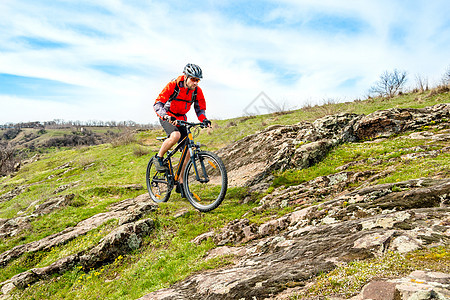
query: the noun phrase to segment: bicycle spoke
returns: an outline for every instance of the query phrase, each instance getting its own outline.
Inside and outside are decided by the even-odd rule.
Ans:
[[[165,202],[169,199],[172,188],[171,184],[164,173],[160,173],[157,171],[152,158],[147,167],[146,179],[147,187],[149,194],[153,201],[158,202]]]
[[[199,151],[201,146],[194,144],[191,129],[194,128],[205,127],[203,123],[191,123],[179,120],[177,125],[186,126],[188,134],[186,146],[190,147],[189,151],[194,150],[194,154],[191,159],[187,163],[183,176],[183,189],[188,200],[197,210],[204,212],[211,211],[219,206],[225,197],[227,189],[227,175],[225,167],[222,161],[216,154],[206,151]],[[167,201],[173,188],[175,181],[180,179],[175,179],[171,176],[177,176],[171,171],[171,175],[158,173],[153,162],[152,158],[147,167],[146,181],[149,194],[153,201],[158,202],[163,202]],[[167,153],[166,161],[169,160],[169,167],[172,171],[171,159],[183,144],[179,144],[176,148]],[[183,165],[183,160],[178,163]]]
[[[225,168],[220,159],[214,153],[203,151],[198,153],[194,163],[189,162],[186,168],[184,177],[185,179],[184,184],[187,198],[195,208],[201,211],[209,211],[216,208],[222,201],[224,199],[227,187],[227,177]]]

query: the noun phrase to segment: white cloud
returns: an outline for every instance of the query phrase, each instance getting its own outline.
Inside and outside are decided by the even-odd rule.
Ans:
[[[0,73],[55,80],[81,87],[79,92],[68,91],[64,98],[73,98],[68,102],[42,101],[30,94],[21,98],[3,95],[0,82],[0,122],[42,120],[50,118],[71,119],[133,120],[144,123],[157,121],[152,106],[154,99],[168,81],[180,74],[185,64],[189,62],[198,64],[204,69],[205,79],[200,83],[207,98],[207,114],[212,117],[225,118],[242,115],[242,111],[262,90],[274,100],[301,107],[304,103],[333,97],[346,100],[363,97],[370,86],[384,70],[403,69],[412,74],[422,74],[436,81],[450,63],[448,56],[450,26],[447,20],[449,9],[445,1],[415,1],[406,5],[403,1],[301,1],[255,2],[254,6],[270,4],[263,12],[238,11],[234,14],[233,7],[242,3],[233,1],[192,3],[192,8],[183,1],[169,1],[164,3],[115,1],[102,0],[94,2],[48,1],[1,1],[0,6]],[[21,38],[25,37],[57,42],[66,45],[61,47],[31,47]],[[118,72],[103,72],[111,68]],[[345,86],[350,81],[352,86]]]

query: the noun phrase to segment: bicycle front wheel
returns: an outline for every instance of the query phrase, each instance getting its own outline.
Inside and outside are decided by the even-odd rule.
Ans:
[[[207,151],[202,151],[195,154],[194,159],[190,159],[186,166],[184,173],[184,178],[183,185],[186,196],[188,200],[194,207],[200,211],[205,212],[211,211],[219,206],[225,197],[227,189],[227,173],[224,165],[220,158],[214,153]]]
[[[149,162],[147,168],[146,175],[146,179],[147,189],[151,198],[155,202],[159,203],[161,202],[165,202],[169,199],[173,185],[168,179],[165,173],[158,172],[156,169],[153,158]]]

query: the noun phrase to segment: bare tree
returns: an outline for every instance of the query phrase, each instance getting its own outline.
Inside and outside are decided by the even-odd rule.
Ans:
[[[428,82],[428,78],[425,77],[425,78],[420,75],[416,75],[416,79],[417,89],[418,90],[421,92],[427,91],[429,88]]]
[[[443,76],[442,81],[444,85],[450,85],[450,66],[449,66]]]
[[[277,103],[277,107],[278,106],[275,111],[275,114],[280,115],[291,113],[295,108],[295,106],[291,106],[287,101],[284,101],[280,103]]]
[[[381,76],[379,80],[374,86],[370,88],[369,92],[378,96],[391,98],[401,91],[407,80],[407,75],[406,71],[400,71],[396,69],[392,72],[385,71]]]

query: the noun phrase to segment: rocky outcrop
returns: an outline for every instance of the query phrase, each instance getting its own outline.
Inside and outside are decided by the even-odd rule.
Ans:
[[[450,274],[439,272],[416,270],[405,277],[394,279],[388,279],[380,278],[372,280],[364,286],[359,294],[351,298],[336,296],[329,298],[335,300],[343,300],[347,299],[354,300],[424,300],[430,300],[434,299],[439,300],[449,299],[450,295]],[[293,298],[288,289],[274,298],[266,298],[269,300],[288,300]],[[310,297],[308,298],[302,297],[302,299],[323,299],[319,297]],[[295,295],[301,295],[301,288],[295,292]]]
[[[69,195],[65,195],[53,198],[41,204],[36,205],[35,208],[34,212],[31,214],[34,216],[38,216],[48,214],[54,211],[63,207],[68,206],[75,197],[75,195],[73,194],[67,194]]]
[[[301,225],[301,227],[328,224],[336,224],[343,221],[356,220],[364,220],[360,222],[361,230],[376,228],[393,229],[406,229],[412,232],[429,232],[433,231],[433,235],[422,235],[419,239],[416,235],[412,238],[421,240],[416,243],[417,247],[432,240],[432,236],[441,242],[450,242],[450,232],[446,226],[450,225],[450,216],[447,212],[450,198],[450,179],[436,180],[423,178],[423,179],[411,180],[394,184],[383,184],[361,189],[341,196],[329,201],[298,210],[280,218],[269,221],[259,226],[252,224],[246,219],[232,221],[219,233],[213,236],[217,245],[238,244],[270,235],[274,235],[295,225]],[[437,224],[430,221],[427,225],[421,224],[420,217],[421,209],[432,208],[442,217]],[[424,230],[429,226],[436,226],[434,230]],[[415,208],[414,214],[407,211]],[[407,244],[405,240],[403,247]]]
[[[37,154],[32,157],[28,159],[23,160],[18,162],[14,165],[14,172],[20,171],[19,170],[19,169],[28,164],[30,164],[39,160],[41,155]]]
[[[293,206],[305,204],[318,199],[326,200],[335,196],[344,191],[348,191],[352,189],[352,185],[361,183],[365,186],[378,179],[385,177],[395,169],[388,168],[381,172],[375,172],[371,170],[356,172],[351,172],[345,171],[348,167],[366,163],[366,160],[361,161],[355,161],[337,168],[344,171],[326,176],[320,176],[310,181],[297,185],[291,186],[287,188],[283,186],[276,189],[270,194],[260,200],[261,206],[255,208],[255,211],[262,211],[268,208],[278,207],[282,208],[288,206]],[[428,150],[432,146],[420,146],[413,149],[402,149],[405,151],[414,151],[388,160],[389,164],[396,161],[412,161],[419,158],[428,157],[435,157],[441,154],[450,152],[450,147],[445,147],[439,150]],[[378,161],[372,161],[373,164],[378,164]],[[400,188],[407,189],[407,186]],[[417,133],[411,134],[417,136]],[[448,139],[450,142],[450,134]],[[445,135],[439,134],[443,137]]]
[[[53,275],[61,274],[73,268],[77,264],[78,258],[78,253],[61,259],[54,263],[49,266],[42,268],[35,268],[25,272],[18,274],[14,276],[10,279],[4,282],[0,283],[0,289],[3,294],[6,295],[10,294],[15,288],[23,289],[36,282],[41,280],[50,278]]]
[[[417,179],[398,183],[394,185],[384,184],[369,187],[345,194],[322,204],[312,205],[259,225],[250,223],[246,218],[232,221],[219,232],[210,232],[199,237],[191,242],[200,243],[211,237],[219,247],[210,252],[208,258],[212,258],[221,255],[234,255],[234,264],[228,268],[196,274],[168,288],[146,295],[140,299],[255,299],[276,299],[276,295],[289,288],[305,286],[306,282],[320,273],[328,272],[344,262],[380,256],[390,251],[407,252],[427,246],[447,245],[450,241],[450,209],[448,205],[450,194],[450,180]]]
[[[34,210],[31,214],[25,215],[22,211],[17,214],[23,215],[18,217],[8,219],[0,219],[0,238],[5,238],[15,236],[24,231],[29,229],[31,220],[37,217],[48,214],[58,209],[60,209],[70,204],[76,195],[72,194],[67,194],[69,195],[64,195],[53,198],[50,199],[41,204],[35,204],[39,202],[39,200],[32,203],[27,210]]]
[[[365,217],[384,210],[402,210],[412,208],[428,207],[432,205],[439,207],[440,205],[445,206],[449,205],[450,189],[450,179],[437,179],[423,178],[408,181],[365,187],[360,188],[357,190],[324,202],[316,206],[315,210],[321,213],[315,213],[318,219],[324,215],[342,220],[358,216]],[[289,205],[306,204],[310,204],[318,198],[326,199],[325,196],[332,195],[337,195],[343,191],[345,186],[354,182],[355,177],[362,176],[357,173],[353,173],[342,172],[339,173],[317,178],[310,182],[290,187],[285,189],[281,188],[277,189],[272,193],[261,199],[261,206],[256,208],[255,211],[259,211],[266,207],[283,207]]]
[[[450,179],[422,178],[389,184],[372,184],[395,170],[389,167],[379,173],[371,170],[357,172],[347,171],[350,166],[367,163],[366,159],[349,163],[340,167],[339,173],[318,177],[310,181],[294,186],[278,188],[260,200],[260,206],[254,209],[254,213],[260,213],[269,208],[297,207],[293,213],[257,225],[244,218],[232,221],[219,231],[207,232],[193,239],[192,243],[199,244],[211,238],[218,247],[210,251],[206,259],[222,256],[232,257],[233,264],[223,269],[196,274],[168,288],[148,294],[140,299],[288,299],[294,290],[301,293],[304,286],[320,273],[325,273],[346,262],[382,256],[389,252],[405,253],[422,248],[450,244]],[[384,138],[411,130],[415,130],[431,124],[440,129],[439,133],[428,132],[414,132],[407,136],[398,138],[425,139],[432,141],[449,141],[448,124],[440,124],[449,114],[450,104],[441,104],[423,109],[391,109],[367,115],[343,114],[323,118],[311,123],[306,122],[287,126],[276,125],[241,140],[221,150],[219,154],[225,161],[230,177],[254,190],[264,190],[271,181],[271,171],[292,168],[306,168],[322,160],[331,148],[342,143]],[[432,282],[413,293],[414,287],[406,283],[414,273],[404,279],[369,284],[356,299],[406,299],[410,297],[448,297],[448,285],[437,286]],[[409,154],[392,155],[391,163],[397,161],[410,161],[423,157],[434,157],[449,152],[449,146],[437,150],[430,145],[404,150]],[[379,287],[376,298],[372,292]],[[371,161],[375,165],[381,162]],[[448,274],[440,275],[447,278]]]
[[[276,207],[281,208],[289,206],[297,206],[307,204],[316,201],[316,199],[328,199],[348,189],[351,184],[358,183],[362,181],[370,182],[378,178],[381,174],[370,171],[356,172],[341,172],[325,176],[320,176],[310,181],[301,184],[288,187],[287,188],[283,186],[275,189],[273,192],[264,197],[260,201],[260,206],[254,209],[255,212],[260,212],[270,208]]]
[[[154,229],[154,223],[152,219],[139,220],[146,214],[157,209],[157,206],[146,193],[135,198],[126,200],[110,205],[107,212],[98,214],[79,222],[76,226],[67,228],[63,231],[34,242],[17,246],[12,249],[0,254],[0,265],[5,266],[11,261],[28,252],[47,251],[55,247],[66,243],[100,226],[106,222],[114,219],[118,220],[119,227],[114,230],[101,240],[98,245],[86,251],[79,252],[63,258],[46,267],[33,269],[16,275],[4,282],[0,283],[0,289],[3,294],[8,294],[16,288],[25,288],[29,285],[41,280],[50,278],[56,274],[61,274],[80,264],[86,270],[110,262],[120,255],[139,248],[142,244],[142,239]],[[0,219],[0,237],[13,236],[19,232],[27,229],[31,219],[47,214],[70,204],[76,195],[70,194],[52,198],[39,205],[39,200],[31,204],[26,211],[33,211],[29,214],[10,219]],[[24,186],[14,190],[10,193],[6,194],[8,198],[16,196],[28,186]],[[121,188],[133,190],[142,190],[142,185],[128,185]]]
[[[28,190],[28,188],[32,185],[24,185],[15,188],[12,190],[4,194],[0,195],[0,203],[3,202],[9,201],[23,192]]]
[[[120,226],[103,238],[98,245],[87,251],[74,254],[61,259],[54,263],[46,267],[40,268],[34,268],[28,271],[16,275],[7,281],[0,283],[0,287],[3,294],[8,294],[16,288],[23,289],[32,284],[38,281],[49,278],[54,275],[63,273],[70,270],[75,266],[79,264],[86,270],[103,264],[112,261],[120,255],[124,254],[130,251],[138,249],[141,245],[143,237],[149,235],[154,228],[154,221],[149,218]]]
[[[396,229],[393,222],[389,230],[382,227],[363,228],[360,220],[353,220],[330,225],[324,224],[317,226],[303,226],[291,221],[284,233],[255,240],[247,245],[239,245],[234,247],[224,246],[228,248],[223,254],[234,254],[236,262],[233,266],[225,269],[212,271],[194,275],[170,288],[161,290],[142,297],[142,299],[252,299],[262,299],[273,297],[284,290],[290,287],[305,285],[307,281],[319,274],[331,271],[340,262],[369,258],[395,249],[406,240],[411,244],[426,242],[426,237],[422,241],[419,235],[404,229]],[[417,217],[413,217],[412,222],[418,219],[426,219],[437,225],[441,223],[440,217],[446,218],[450,217],[450,210],[438,211],[431,209],[415,212]],[[446,239],[435,239],[434,245],[445,243]],[[428,232],[430,238],[435,233],[442,237],[442,231]],[[383,216],[378,216],[371,221],[383,220]],[[265,227],[272,227],[275,232],[277,227],[266,224]]]
[[[449,117],[449,112],[450,104],[439,104],[421,109],[415,109],[409,108],[399,109],[395,108],[381,111],[377,111],[364,117],[353,127],[357,140],[362,140],[377,137],[388,137],[392,135],[407,131],[419,129],[423,126],[429,125],[433,122],[439,122],[443,119]]]
[[[155,226],[153,220],[147,219],[133,223],[125,224],[119,227],[102,239],[98,245],[85,254],[80,257],[80,263],[86,271],[96,267],[108,261],[113,260],[121,254],[140,248],[142,242],[142,238],[150,233]]]
[[[343,143],[361,141],[378,137],[387,137],[407,131],[419,129],[427,125],[440,122],[444,119],[450,119],[450,104],[439,104],[421,109],[391,109],[375,112],[366,116],[353,114],[340,114],[321,118],[311,123],[305,122],[286,126],[278,125],[270,126],[262,131],[246,137],[218,151],[219,156],[223,159],[228,171],[231,185],[245,185],[255,189],[267,188],[267,179],[273,170],[283,170],[291,168],[306,168],[313,165],[324,158],[332,147]],[[258,184],[262,184],[261,188]]]
[[[30,228],[29,221],[29,217],[15,217],[17,218],[5,219],[0,219],[0,239],[4,239],[5,238],[14,236],[21,232]]]
[[[138,220],[145,214],[158,208],[150,199],[146,194],[132,199],[128,199],[117,203],[110,206],[108,212],[98,214],[91,217],[78,223],[76,226],[67,228],[60,232],[49,236],[40,240],[26,244],[17,246],[12,249],[0,254],[0,266],[6,265],[10,261],[22,255],[27,252],[34,252],[44,250],[48,250],[55,246],[61,245],[82,235],[112,219],[118,219],[120,225]]]

